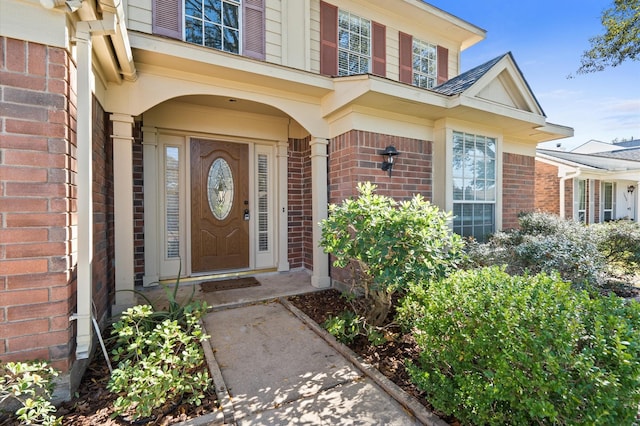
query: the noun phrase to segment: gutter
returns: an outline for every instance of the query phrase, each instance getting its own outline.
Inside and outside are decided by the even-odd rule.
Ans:
[[[137,78],[137,73],[133,59],[132,51],[127,32],[125,14],[122,0],[116,0],[119,2],[116,5],[114,0],[100,0],[99,4],[103,11],[115,15],[115,32],[109,35],[111,41],[114,49],[120,72],[125,81],[134,82]]]

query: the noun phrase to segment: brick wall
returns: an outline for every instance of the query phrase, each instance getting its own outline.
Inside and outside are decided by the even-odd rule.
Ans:
[[[518,214],[525,212],[531,212],[535,210],[535,158],[533,157],[510,153],[503,153],[503,196],[502,229],[513,229],[518,227]]]
[[[143,145],[140,143],[133,143],[132,148],[133,172],[133,192],[134,238],[134,263],[135,285],[141,287],[144,274],[144,209],[143,160]]]
[[[377,185],[377,194],[390,196],[398,200],[409,199],[415,194],[421,194],[428,200],[432,200],[432,143],[427,141],[354,130],[330,140],[329,145],[329,203],[338,203],[346,198],[357,195],[357,183],[369,181]],[[395,159],[391,178],[388,173],[381,170],[382,158],[380,152],[390,145],[395,146],[400,153]]]
[[[564,184],[565,186],[565,219],[572,219],[574,216],[574,205],[573,201],[574,185],[574,179],[567,179]]]
[[[288,149],[288,260],[291,268],[298,268],[303,267],[312,271],[313,266],[312,255],[312,225],[311,192],[312,188],[311,179],[310,138],[303,139],[290,139]]]
[[[38,359],[50,360],[54,367],[66,372],[72,363],[74,330],[68,319],[75,308],[75,254],[76,197],[75,176],[76,170],[75,119],[68,111],[75,111],[76,98],[71,75],[75,73],[75,66],[66,50],[5,38],[0,38],[0,152],[0,357],[2,361]]]
[[[559,215],[560,213],[560,179],[558,176],[558,167],[538,161],[535,161],[535,209],[541,211]]]
[[[113,143],[110,137],[110,122],[107,115],[98,101],[94,97],[93,104],[93,198],[94,255],[92,267],[92,274],[93,288],[92,297],[96,306],[98,320],[106,319],[110,314],[110,308],[114,301],[115,284],[114,257],[113,173]]]
[[[432,142],[419,140],[353,130],[331,140],[329,144],[329,203],[339,203],[346,198],[357,195],[357,183],[369,181],[377,185],[377,193],[391,197],[397,200],[410,199],[416,194],[421,194],[428,200],[432,200]],[[379,153],[390,145],[395,146],[400,155],[396,157],[391,178],[388,173],[381,170],[382,157]],[[331,266],[331,278],[344,284],[352,280],[352,270],[339,269]]]
[[[601,222],[600,211],[601,206],[600,205],[600,200],[601,180],[594,180],[590,182],[594,185],[594,203],[593,222],[597,223]]]

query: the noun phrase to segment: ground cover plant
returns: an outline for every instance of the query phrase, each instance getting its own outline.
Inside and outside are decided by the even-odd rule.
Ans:
[[[59,373],[45,362],[37,361],[30,362],[9,362],[5,364],[0,364],[0,408],[6,406],[17,406],[15,410],[5,413],[0,409],[0,424],[4,423],[3,418],[8,418],[7,414],[13,413],[16,419],[24,424],[39,424],[47,426],[61,425],[61,419],[55,415],[56,407],[50,402],[53,389],[53,380]]]
[[[429,286],[415,286],[399,308],[400,315],[412,330],[421,353],[418,362],[409,363],[409,371],[416,384],[427,393],[427,398],[436,409],[452,414],[464,424],[632,424],[636,418],[640,401],[640,304],[614,296],[603,297],[576,290],[556,275],[514,276],[497,267],[457,272],[443,281]]]

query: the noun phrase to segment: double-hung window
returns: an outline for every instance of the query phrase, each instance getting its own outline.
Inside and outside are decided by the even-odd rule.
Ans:
[[[235,53],[240,53],[240,0],[185,0],[185,41],[228,52]]]
[[[338,75],[342,76],[369,73],[371,68],[371,21],[367,20],[344,10],[339,10],[338,15]]]
[[[453,231],[464,237],[473,237],[479,241],[484,241],[489,235],[495,231],[496,189],[497,164],[496,159],[496,138],[460,132],[453,132],[453,165],[452,169],[453,185]]]
[[[413,40],[412,53],[413,85],[424,88],[431,88],[435,86],[437,82],[437,46],[414,38]]]

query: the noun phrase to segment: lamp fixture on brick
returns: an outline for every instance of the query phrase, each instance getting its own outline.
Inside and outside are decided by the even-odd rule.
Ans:
[[[385,148],[385,150],[380,153],[383,157],[383,161],[381,167],[382,171],[388,171],[390,178],[391,176],[394,163],[394,157],[400,154],[395,147],[390,145]]]

